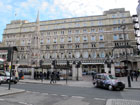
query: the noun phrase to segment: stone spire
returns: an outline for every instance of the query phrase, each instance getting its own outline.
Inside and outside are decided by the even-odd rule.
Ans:
[[[40,56],[40,25],[39,14],[39,10],[37,16],[37,17],[35,25],[35,29],[34,27],[35,31],[34,34],[32,36],[30,48],[31,52],[30,50],[31,58],[31,65],[34,65],[39,66]]]

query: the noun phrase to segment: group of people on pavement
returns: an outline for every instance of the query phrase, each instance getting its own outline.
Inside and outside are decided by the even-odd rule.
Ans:
[[[132,82],[135,77],[136,82],[138,78],[140,73],[139,71],[130,71],[130,75],[131,79]]]
[[[50,84],[55,83],[56,83],[56,80],[60,80],[60,76],[59,72],[54,71],[52,72],[48,71],[43,73],[38,71],[35,71],[34,74],[34,79],[38,80],[39,79],[44,80],[42,79],[49,80],[50,80]]]

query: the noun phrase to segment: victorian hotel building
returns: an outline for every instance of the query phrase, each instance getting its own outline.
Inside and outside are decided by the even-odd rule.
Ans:
[[[29,22],[25,20],[14,20],[9,24],[7,24],[5,29],[3,33],[3,40],[2,42],[4,47],[11,46],[15,46],[18,48],[18,52],[14,54],[14,63],[18,58],[18,62],[21,67],[27,68],[33,66],[38,66],[39,60],[43,60],[43,64],[44,70],[47,69],[47,70],[51,69],[53,60],[57,61],[58,69],[63,69],[67,65],[67,61],[71,62],[70,63],[70,69],[72,70],[73,62],[77,62],[81,61],[81,67],[83,72],[88,72],[92,71],[101,72],[105,72],[108,68],[108,71],[113,68],[114,72],[122,72],[126,66],[124,62],[126,58],[126,52],[129,65],[127,65],[129,69],[137,69],[136,63],[133,57],[136,53],[137,48],[136,43],[134,31],[134,27],[131,15],[130,16],[130,11],[127,11],[123,8],[119,8],[117,9],[112,9],[103,12],[103,15],[79,17],[62,19],[43,21],[39,21],[39,14],[36,22]],[[32,55],[38,56],[35,63],[34,61]],[[33,46],[37,46],[38,51],[33,50]],[[125,30],[120,26],[125,26]],[[36,40],[35,36],[38,36]],[[33,52],[37,52],[33,54]],[[111,64],[109,65],[106,64]]]

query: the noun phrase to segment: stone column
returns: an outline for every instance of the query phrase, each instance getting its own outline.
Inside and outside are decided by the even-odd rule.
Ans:
[[[107,64],[104,64],[105,72],[106,73],[110,72],[109,71],[109,67],[108,69]]]
[[[31,68],[31,79],[34,79],[34,68]]]
[[[54,67],[51,63],[51,72],[55,71],[54,70]]]
[[[111,63],[111,74],[115,76],[115,68],[114,64]]]
[[[78,67],[78,80],[82,80],[82,66],[81,64],[79,69]]]
[[[77,65],[73,64],[72,65],[72,80],[76,80],[77,76],[77,70],[75,66]]]

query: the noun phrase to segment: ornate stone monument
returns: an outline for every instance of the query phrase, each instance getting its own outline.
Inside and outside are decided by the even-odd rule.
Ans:
[[[138,4],[139,3],[137,7],[137,13],[138,17],[139,27],[140,29],[140,0],[138,0]]]

